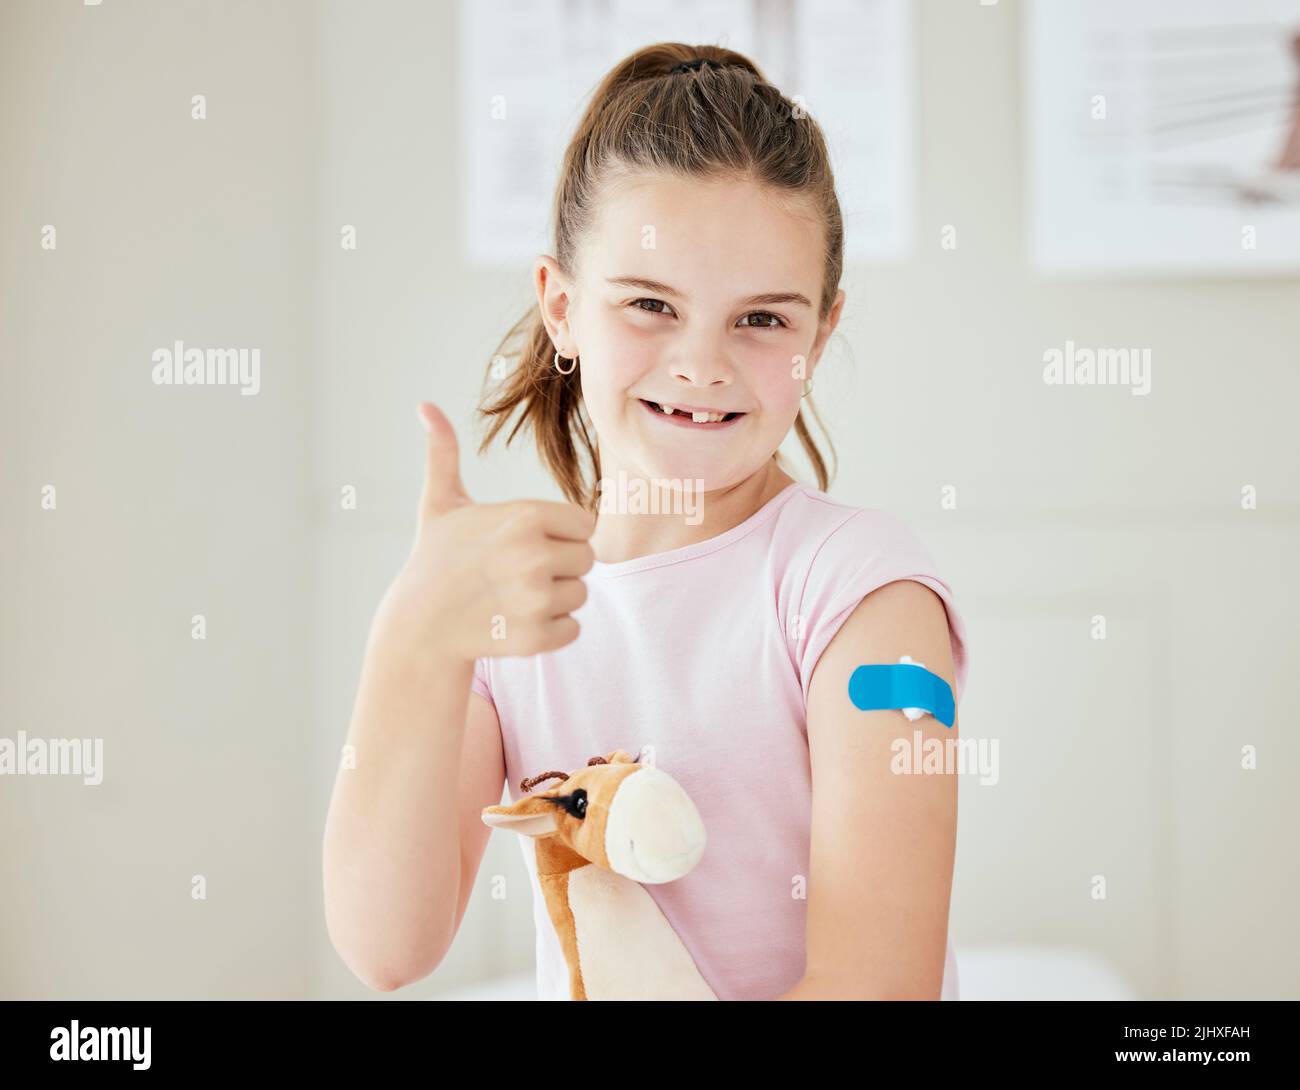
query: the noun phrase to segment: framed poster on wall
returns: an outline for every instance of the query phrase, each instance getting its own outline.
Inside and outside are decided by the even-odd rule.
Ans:
[[[1066,276],[1283,276],[1300,274],[1300,0],[1238,0],[1230,5],[1194,0],[1028,0],[1023,40],[1029,248],[1038,271]]]

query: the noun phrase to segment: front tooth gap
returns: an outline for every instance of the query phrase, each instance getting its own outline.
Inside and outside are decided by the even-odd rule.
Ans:
[[[680,415],[689,415],[694,422],[698,423],[715,422],[719,422],[723,420],[726,414],[722,413],[699,413],[683,414],[667,406],[656,403],[650,403],[666,415],[673,415],[676,413]]]

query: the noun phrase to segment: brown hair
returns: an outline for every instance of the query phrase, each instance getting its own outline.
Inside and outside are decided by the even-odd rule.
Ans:
[[[805,111],[795,117],[793,104],[768,82],[755,64],[743,55],[719,46],[660,42],[629,55],[610,71],[596,90],[565,154],[552,208],[556,262],[569,274],[575,269],[580,237],[590,224],[601,185],[617,170],[646,170],[701,177],[735,175],[811,198],[825,225],[826,255],[819,318],[828,316],[842,275],[843,225],[825,141],[818,125]],[[485,381],[491,384],[496,361],[516,355],[520,358],[492,400],[479,405],[478,414],[492,423],[478,450],[483,453],[518,408],[522,413],[506,440],[507,447],[524,425],[532,427],[542,459],[570,501],[595,511],[601,473],[599,455],[581,411],[581,391],[578,373],[562,374],[553,365],[553,348],[538,306],[532,306],[501,340]],[[830,483],[826,467],[801,410],[793,425],[824,492]],[[592,476],[584,478],[581,455],[590,462]],[[807,407],[825,432],[809,396]],[[682,71],[684,62],[704,61]]]

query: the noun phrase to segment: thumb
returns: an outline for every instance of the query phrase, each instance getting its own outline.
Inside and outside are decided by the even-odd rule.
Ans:
[[[452,424],[437,406],[430,402],[419,402],[417,412],[428,434],[427,459],[419,513],[421,522],[439,515],[455,507],[472,502],[466,492],[459,475],[459,446]]]

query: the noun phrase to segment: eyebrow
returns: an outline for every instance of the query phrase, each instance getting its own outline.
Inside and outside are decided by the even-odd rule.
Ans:
[[[804,294],[796,292],[771,292],[758,294],[739,300],[739,305],[751,305],[791,303],[811,308],[812,304]],[[607,278],[607,284],[635,288],[662,295],[678,298],[684,297],[670,286],[653,280],[636,277]]]

